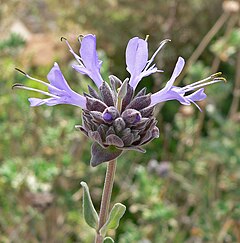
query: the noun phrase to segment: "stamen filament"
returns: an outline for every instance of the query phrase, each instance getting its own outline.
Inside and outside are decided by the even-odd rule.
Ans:
[[[148,63],[145,68],[144,71],[146,71],[150,65],[151,64],[158,53],[163,47],[167,42],[172,41],[170,39],[167,39],[163,40],[160,44],[160,45],[153,55],[152,56],[150,60],[149,59]]]
[[[213,80],[211,79],[213,78],[210,77],[206,78],[202,80],[195,82],[185,86],[186,87],[182,87],[181,90],[183,90],[187,89],[192,88],[192,87],[202,83],[206,82],[210,80]]]
[[[61,40],[64,39],[66,44],[67,44],[67,45],[69,49],[69,50],[76,59],[80,65],[84,67],[84,65],[83,65],[81,57],[74,52],[70,44],[69,43],[66,38],[62,37]]]
[[[12,87],[13,89],[16,88],[28,90],[33,91],[44,94],[45,95],[56,98],[59,98],[59,96],[54,95],[48,92],[33,88],[25,86],[21,84],[14,84]]]
[[[221,82],[225,80],[224,78],[217,78],[219,79],[215,79],[212,81],[205,83],[194,86],[191,87],[185,90],[185,92],[191,91],[197,89],[198,89],[205,86],[216,83]]]
[[[25,76],[31,80],[35,81],[42,84],[55,90],[60,91],[60,89],[59,89],[54,86],[39,79],[34,78],[32,77],[28,74],[21,70],[21,69],[16,68],[14,69],[21,73]],[[62,38],[64,38],[63,36]]]
[[[222,74],[223,73],[220,72],[213,74],[210,76],[204,79],[190,84],[185,86],[186,87],[181,88],[181,90],[187,89],[193,86],[196,86],[198,84],[203,83],[209,80],[213,80],[218,77],[218,76]]]

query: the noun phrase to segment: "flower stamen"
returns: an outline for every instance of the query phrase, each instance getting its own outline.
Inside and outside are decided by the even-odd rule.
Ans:
[[[218,77],[223,73],[219,72],[214,74],[213,74],[210,76],[204,79],[188,85],[184,87],[183,87],[179,89],[186,92],[190,91],[206,86],[216,83],[224,81],[225,83],[226,81],[226,79],[222,77]]]
[[[25,76],[29,79],[35,81],[44,85],[57,91],[61,91],[59,89],[54,86],[39,79],[38,79],[31,77],[31,76],[20,69],[19,68],[15,68],[15,70],[19,72]]]
[[[172,41],[170,39],[166,39],[161,42],[160,43],[160,44],[157,50],[156,50],[152,56],[148,61],[148,63],[144,69],[145,72],[149,67],[158,53],[163,47],[166,43]]]
[[[18,88],[19,89],[23,89],[37,92],[51,97],[58,98],[60,97],[55,95],[54,95],[48,92],[33,88],[20,84],[16,83],[18,84],[14,84],[12,87],[12,89]]]
[[[68,47],[70,52],[75,58],[81,67],[84,67],[84,65],[82,61],[82,58],[74,52],[71,46],[68,41],[65,37],[61,37],[61,41],[63,41],[64,40]],[[78,38],[79,40],[81,39],[79,38]],[[80,41],[79,41],[80,43],[82,42]]]
[[[77,39],[78,39],[78,40],[81,44],[83,37],[84,39],[84,35],[82,34],[80,34]]]
[[[194,86],[191,87],[185,90],[187,92],[193,90],[198,89],[202,87],[203,87],[216,83],[224,81],[224,82],[227,81],[223,78],[217,78],[213,80],[212,81],[201,84]]]

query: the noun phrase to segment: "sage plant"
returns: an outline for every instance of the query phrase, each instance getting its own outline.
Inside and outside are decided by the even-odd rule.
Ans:
[[[12,88],[17,88],[35,91],[43,94],[49,97],[44,99],[36,98],[29,98],[30,106],[39,106],[44,104],[51,106],[62,104],[73,105],[82,108],[82,125],[75,126],[85,135],[93,140],[91,151],[91,158],[90,162],[91,166],[97,166],[107,161],[107,169],[102,197],[101,206],[99,216],[92,203],[88,187],[85,182],[80,183],[84,188],[83,205],[84,217],[89,226],[93,227],[96,231],[96,235],[95,242],[115,242],[109,237],[105,237],[109,229],[117,229],[119,222],[125,211],[125,206],[120,203],[116,203],[109,214],[109,208],[112,189],[116,167],[116,159],[122,154],[124,150],[135,150],[143,153],[146,151],[141,147],[155,138],[159,137],[159,130],[156,125],[157,121],[154,115],[154,109],[157,104],[171,100],[176,100],[185,105],[193,104],[200,109],[196,102],[206,99],[203,87],[226,80],[220,77],[221,73],[216,73],[207,78],[182,87],[173,86],[175,81],[183,70],[185,62],[183,58],[179,57],[170,79],[167,82],[164,88],[157,92],[152,94],[146,92],[146,88],[141,89],[139,92],[135,92],[136,88],[141,80],[146,77],[157,72],[161,72],[154,63],[155,57],[163,47],[169,40],[165,40],[161,42],[158,48],[150,58],[148,56],[148,40],[135,37],[129,40],[126,50],[126,64],[130,77],[122,81],[117,77],[113,75],[109,76],[109,82],[104,81],[100,72],[102,61],[98,59],[98,55],[96,49],[96,36],[89,34],[78,38],[81,44],[80,49],[78,54],[74,52],[67,39],[63,38],[77,63],[71,67],[78,72],[89,77],[95,84],[95,88],[88,86],[88,93],[79,94],[72,90],[65,79],[57,63],[55,63],[47,76],[49,83],[32,77],[19,69],[18,70],[28,78],[43,85],[47,86],[48,92],[23,85],[24,84],[15,84]]]

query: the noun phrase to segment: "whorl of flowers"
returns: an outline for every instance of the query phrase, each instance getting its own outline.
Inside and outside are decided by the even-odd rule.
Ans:
[[[150,59],[148,57],[148,42],[138,37],[131,38],[126,49],[126,64],[130,77],[123,81],[112,75],[109,77],[110,83],[105,82],[100,73],[102,61],[99,60],[96,49],[96,36],[89,34],[80,39],[81,45],[79,55],[75,53],[65,38],[66,44],[78,63],[71,66],[78,72],[91,78],[97,87],[97,91],[90,86],[88,94],[81,95],[72,90],[65,79],[57,63],[56,62],[47,76],[49,83],[33,78],[19,69],[16,69],[27,77],[48,87],[48,92],[25,86],[21,84],[16,84],[12,87],[35,91],[43,94],[49,97],[44,99],[36,98],[29,98],[30,106],[39,106],[45,104],[49,106],[60,104],[68,104],[77,106],[83,109],[82,120],[82,125],[75,126],[87,136],[93,139],[91,165],[94,166],[111,160],[117,157],[125,150],[136,150],[142,152],[146,152],[141,146],[159,136],[159,131],[156,125],[157,121],[153,115],[154,108],[158,103],[170,100],[177,100],[184,105],[189,105],[193,103],[200,109],[196,103],[206,98],[203,87],[207,85],[219,82],[225,80],[217,73],[205,79],[191,84],[184,87],[177,87],[173,85],[176,79],[183,70],[185,62],[183,58],[179,57],[171,77],[163,89],[153,94],[146,94],[146,88],[144,88],[137,93],[134,92],[141,79],[154,73],[161,72],[153,62],[156,55],[169,40],[164,40]]]

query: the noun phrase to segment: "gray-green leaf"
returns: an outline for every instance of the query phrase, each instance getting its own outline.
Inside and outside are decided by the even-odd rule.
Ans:
[[[115,229],[119,226],[119,222],[122,217],[124,214],[126,210],[126,208],[123,204],[119,203],[116,203],[112,209],[110,213],[107,221],[100,230],[100,234],[103,236],[105,236],[108,230],[111,229]]]
[[[104,239],[103,243],[114,243],[114,241],[111,237],[108,237],[104,238]]]
[[[82,182],[80,183],[83,188],[83,213],[86,223],[91,227],[95,229],[97,229],[98,225],[98,215],[96,211],[92,202],[88,186],[87,185],[85,182]]]

